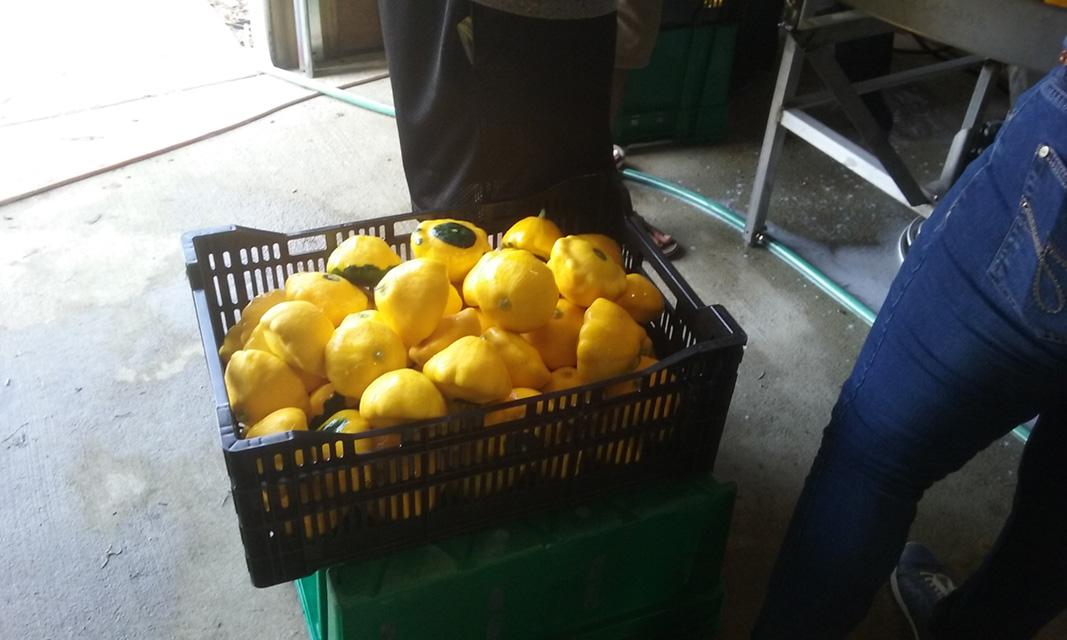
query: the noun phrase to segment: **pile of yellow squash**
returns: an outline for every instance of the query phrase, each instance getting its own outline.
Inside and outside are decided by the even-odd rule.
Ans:
[[[405,261],[381,238],[363,235],[350,236],[331,253],[324,272],[296,272],[278,289],[252,299],[226,335],[219,353],[225,364],[225,386],[243,439],[311,428],[340,433],[354,433],[443,416],[465,403],[484,406],[579,386],[646,368],[656,362],[645,326],[663,313],[664,301],[656,286],[641,274],[626,273],[620,248],[610,237],[593,234],[565,236],[544,213],[514,223],[493,251],[484,230],[467,221],[451,219],[423,220],[410,236],[410,260]],[[398,435],[359,440],[356,452],[363,453],[400,445]],[[522,408],[487,412],[484,425],[490,427],[525,417]]]

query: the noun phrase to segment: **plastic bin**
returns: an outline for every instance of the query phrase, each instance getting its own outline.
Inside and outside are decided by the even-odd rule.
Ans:
[[[719,140],[726,131],[728,96],[738,24],[716,21],[667,27],[660,31],[648,67],[628,72],[621,107],[614,124],[616,142],[620,144],[661,141],[708,142]],[[733,6],[727,3],[721,10]]]
[[[722,306],[705,306],[633,220],[605,210],[607,184],[601,178],[573,180],[527,200],[422,214],[423,218],[446,216],[468,218],[486,229],[494,240],[516,220],[545,208],[567,233],[597,231],[613,235],[623,246],[627,267],[661,281],[668,308],[647,327],[660,360],[655,370],[493,407],[526,406],[526,418],[487,429],[482,426],[486,409],[475,408],[443,418],[354,435],[311,432],[276,434],[252,441],[239,439],[226,394],[217,346],[251,296],[278,287],[295,271],[323,269],[328,254],[347,236],[357,233],[381,236],[406,258],[408,237],[418,216],[407,214],[343,224],[289,235],[236,227],[187,233],[184,238],[187,270],[206,356],[223,451],[252,584],[265,587],[305,576],[320,568],[348,560],[367,558],[497,524],[544,509],[582,503],[626,487],[712,469],[747,337]],[[401,435],[401,447],[357,455],[355,441],[388,433]],[[636,382],[638,392],[614,397],[605,393],[611,383]]]
[[[718,621],[722,600],[721,569],[736,490],[732,484],[719,484],[706,475],[696,479],[665,482],[618,498],[599,500],[585,506],[561,510],[376,559],[346,564],[321,571],[296,583],[312,640],[368,640],[386,637],[396,640],[434,640],[441,637],[534,640],[546,638],[685,638],[690,631],[711,631]]]

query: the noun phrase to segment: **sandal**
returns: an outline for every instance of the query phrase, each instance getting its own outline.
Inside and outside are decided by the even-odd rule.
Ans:
[[[666,258],[673,260],[681,256],[684,252],[683,247],[670,235],[657,228],[635,212],[633,215],[636,220],[649,235],[654,243]]]

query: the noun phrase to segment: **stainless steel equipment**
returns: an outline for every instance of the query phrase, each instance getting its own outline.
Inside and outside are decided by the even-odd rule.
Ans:
[[[1045,72],[1054,65],[1067,29],[1067,10],[1044,4],[1041,0],[846,0],[855,9],[820,14],[833,3],[829,0],[787,0],[784,22],[785,43],[746,222],[746,241],[757,245],[765,228],[770,196],[786,132],[797,135],[921,216],[928,216],[936,199],[963,171],[966,155],[980,129],[993,81],[1005,63]],[[939,182],[928,188],[920,187],[859,96],[955,70],[981,65],[981,70],[960,129],[949,149]],[[834,44],[898,29],[903,29],[975,54],[855,83],[849,81],[833,56]],[[816,119],[805,109],[830,102],[838,104],[860,134],[861,143],[847,138]],[[806,60],[826,86],[826,91],[797,96],[797,86],[801,68]]]

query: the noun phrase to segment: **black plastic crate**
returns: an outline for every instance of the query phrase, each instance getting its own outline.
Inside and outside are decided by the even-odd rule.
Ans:
[[[585,178],[562,184],[535,197],[518,201],[366,220],[290,234],[235,227],[189,232],[183,238],[187,270],[204,347],[231,489],[252,582],[260,588],[299,578],[330,564],[372,556],[474,530],[540,510],[578,503],[656,478],[677,477],[713,468],[746,337],[724,307],[705,306],[632,218],[610,211],[605,180]],[[647,327],[660,360],[654,370],[486,408],[476,408],[442,418],[359,434],[292,432],[249,441],[236,438],[236,423],[227,399],[218,349],[227,328],[237,321],[241,309],[254,295],[280,287],[292,272],[324,269],[326,257],[345,238],[356,233],[383,237],[403,259],[409,257],[408,237],[418,218],[461,217],[484,227],[494,242],[516,220],[545,208],[565,233],[602,232],[619,240],[628,270],[644,273],[659,283],[668,303],[664,313]],[[389,433],[401,434],[401,447],[357,455],[355,441]],[[510,406],[526,406],[526,418],[485,429],[483,422],[486,412]],[[636,380],[639,392],[611,397],[609,386]]]

